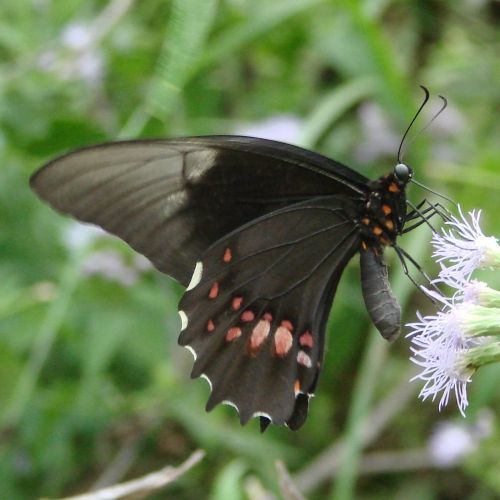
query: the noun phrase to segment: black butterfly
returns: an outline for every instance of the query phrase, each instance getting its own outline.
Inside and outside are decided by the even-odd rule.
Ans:
[[[390,290],[382,257],[384,246],[394,245],[407,217],[405,188],[412,175],[411,168],[399,163],[392,172],[373,182],[334,160],[294,146],[261,139],[233,136],[213,136],[162,140],[144,140],[104,144],[76,151],[51,161],[32,176],[31,185],[35,192],[59,211],[97,225],[118,236],[187,288],[178,308],[183,327],[178,341],[196,357],[191,377],[205,377],[212,386],[207,411],[223,401],[236,407],[244,424],[253,416],[260,416],[263,430],[270,422],[298,429],[307,417],[308,402],[315,389],[322,362],[326,322],[342,271],[355,252],[361,255],[361,282],[367,311],[382,335],[390,341],[398,335],[400,327],[400,309]]]

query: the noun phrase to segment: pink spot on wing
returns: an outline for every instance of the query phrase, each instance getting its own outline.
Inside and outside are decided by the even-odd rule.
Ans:
[[[311,358],[302,350],[298,352],[297,357],[297,362],[302,365],[308,368],[311,368],[312,364]]]
[[[281,326],[285,328],[291,332],[292,330],[293,332],[293,324],[288,320],[284,320],[281,322]]]
[[[230,248],[226,248],[223,256],[223,260],[225,263],[229,263],[232,259],[232,253]]]
[[[209,332],[213,332],[215,329],[215,325],[213,321],[214,320],[209,319],[206,326],[206,330]]]
[[[208,295],[210,299],[213,299],[217,297],[219,292],[219,286],[217,282],[214,282],[209,292],[209,295]]]
[[[243,300],[243,298],[239,296],[232,298],[232,309],[236,311],[237,310],[241,307]]]
[[[310,332],[306,331],[300,336],[299,340],[299,344],[303,347],[307,347],[312,348],[314,344],[314,341],[312,336]]]
[[[248,349],[251,355],[255,355],[269,335],[271,326],[269,322],[263,319],[261,319],[255,326],[252,331],[252,333],[248,343]]]
[[[226,340],[230,342],[241,336],[242,332],[240,328],[238,327],[231,327],[233,328],[229,328],[226,334]]]
[[[250,322],[254,320],[255,316],[254,312],[251,310],[247,310],[243,312],[240,317],[241,321],[246,322]]]
[[[263,319],[269,322],[272,322],[273,318],[271,313],[267,312],[263,314]]]
[[[275,346],[276,356],[283,357],[287,355],[291,348],[293,343],[293,338],[291,333],[289,329],[283,326],[277,328],[275,335]]]

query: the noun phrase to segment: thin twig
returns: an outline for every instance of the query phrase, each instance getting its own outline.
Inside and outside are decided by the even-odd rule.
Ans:
[[[418,389],[417,385],[410,385],[408,381],[411,377],[410,374],[406,374],[398,386],[385,398],[381,401],[372,413],[365,418],[362,430],[362,439],[363,447],[367,446],[374,441],[392,420],[406,405]],[[300,491],[306,494],[332,478],[332,471],[336,468],[343,458],[343,452],[345,444],[345,440],[341,438],[324,451],[311,463],[303,470],[294,476],[294,481]],[[411,374],[415,374],[413,368]]]
[[[139,438],[136,436],[131,439],[127,440],[119,450],[91,487],[91,491],[98,490],[107,486],[118,482],[126,475],[136,460],[139,450]]]
[[[290,474],[285,465],[282,461],[278,460],[275,464],[277,470],[281,494],[284,500],[306,500],[295,484]]]
[[[177,467],[168,466],[155,472],[146,475],[140,478],[119,484],[90,493],[65,498],[60,500],[114,500],[123,499],[132,496],[135,498],[142,498],[169,484],[188,471],[204,457],[205,452],[201,450],[197,450],[184,462]]]

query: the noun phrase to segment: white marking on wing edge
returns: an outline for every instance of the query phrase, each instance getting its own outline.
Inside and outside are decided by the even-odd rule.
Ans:
[[[237,410],[239,414],[239,410],[235,403],[232,402],[228,400],[223,400],[221,403],[225,405],[230,406]]]
[[[186,328],[188,325],[188,318],[186,314],[183,310],[179,310],[178,312],[181,320],[181,332],[186,329]]]
[[[260,411],[259,411],[252,413],[252,418],[260,417],[264,417],[270,420],[271,424],[272,423],[272,419],[270,415],[268,413]]]
[[[194,359],[195,362],[197,358],[197,353],[195,351],[191,346],[187,345],[183,346],[193,355]]]
[[[198,261],[195,266],[190,282],[186,290],[186,291],[190,291],[191,290],[197,286],[201,280],[203,272],[203,263],[200,261]]]
[[[211,381],[206,374],[204,374],[204,373],[200,375],[200,377],[207,381],[210,388],[210,391],[212,391],[212,383]]]

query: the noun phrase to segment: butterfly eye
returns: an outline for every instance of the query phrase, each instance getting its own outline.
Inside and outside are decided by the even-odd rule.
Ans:
[[[405,184],[410,180],[413,174],[413,173],[412,169],[408,166],[402,163],[400,163],[395,166],[394,170],[394,174],[399,181]]]

